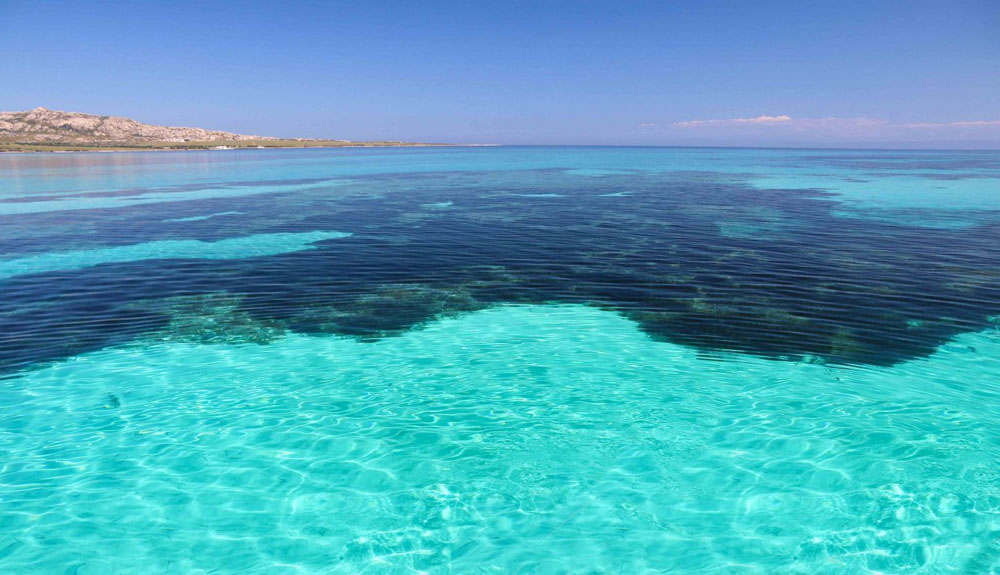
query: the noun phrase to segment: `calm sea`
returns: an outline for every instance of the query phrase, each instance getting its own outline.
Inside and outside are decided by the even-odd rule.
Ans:
[[[206,574],[894,574],[1000,574],[1000,152],[501,147],[0,155],[0,573],[24,575]]]

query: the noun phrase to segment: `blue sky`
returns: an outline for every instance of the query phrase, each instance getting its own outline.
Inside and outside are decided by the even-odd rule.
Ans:
[[[195,126],[267,135],[364,139],[396,139],[479,143],[1000,147],[1000,0],[685,1],[631,2],[546,1],[470,2],[405,1],[299,2],[0,2],[0,111],[36,107],[128,116],[151,123]]]

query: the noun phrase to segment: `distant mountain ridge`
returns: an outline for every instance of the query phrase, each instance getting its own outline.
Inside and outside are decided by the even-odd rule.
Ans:
[[[41,106],[31,110],[16,112],[0,112],[0,140],[13,141],[20,143],[67,144],[127,146],[151,142],[175,143],[192,142],[237,142],[274,140],[274,138],[246,135],[187,127],[171,127],[145,124],[129,118],[50,110]]]

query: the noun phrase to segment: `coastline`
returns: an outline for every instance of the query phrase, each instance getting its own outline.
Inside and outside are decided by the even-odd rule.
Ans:
[[[252,140],[254,141],[154,142],[118,145],[56,143],[16,142],[0,142],[0,153],[62,153],[85,152],[132,152],[155,151],[216,151],[266,149],[348,148],[399,147],[451,147],[457,144],[443,143],[403,142],[382,141],[362,142],[331,140]]]

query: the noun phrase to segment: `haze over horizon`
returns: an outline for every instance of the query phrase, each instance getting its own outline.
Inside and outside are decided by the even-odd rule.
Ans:
[[[752,12],[738,2],[508,2],[499,4],[292,2],[288,4],[216,2],[141,3],[37,3],[0,0],[0,63],[5,71],[0,110],[51,109],[130,117],[153,125],[188,126],[267,136],[515,144],[568,144],[1000,148],[1000,3],[984,0],[885,2],[758,2]]]

